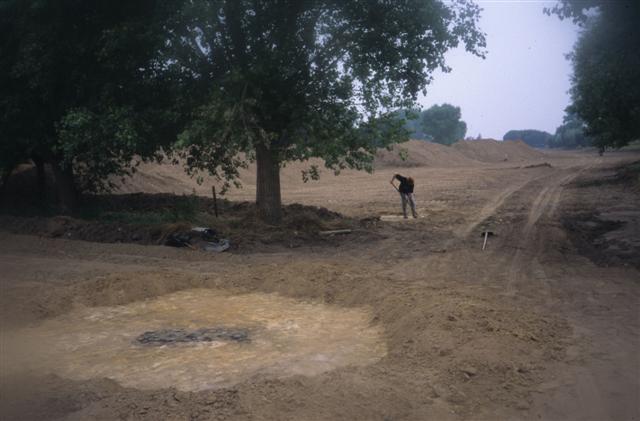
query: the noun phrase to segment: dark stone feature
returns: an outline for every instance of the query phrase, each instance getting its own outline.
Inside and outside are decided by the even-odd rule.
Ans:
[[[137,342],[144,345],[157,346],[178,343],[203,342],[224,341],[245,342],[249,341],[249,334],[246,329],[228,328],[203,328],[193,331],[188,331],[184,329],[169,329],[145,332],[136,338]]]

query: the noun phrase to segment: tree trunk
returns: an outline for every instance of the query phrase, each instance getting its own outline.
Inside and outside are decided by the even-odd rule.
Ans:
[[[32,158],[36,168],[37,188],[37,193],[39,202],[44,205],[46,202],[46,181],[45,164],[43,159],[38,155],[33,155]]]
[[[257,173],[256,187],[257,185],[256,202],[260,218],[266,222],[272,224],[279,224],[282,218],[281,205],[280,180],[280,169],[277,155],[263,144],[257,144],[256,149]]]
[[[5,170],[3,171],[2,172],[2,176],[0,182],[0,204],[4,204],[6,191],[8,184],[8,182],[12,172],[11,170]]]
[[[60,209],[63,214],[70,214],[77,208],[78,196],[74,181],[73,171],[71,167],[61,168],[58,163],[53,163],[52,166],[55,180],[58,202]]]

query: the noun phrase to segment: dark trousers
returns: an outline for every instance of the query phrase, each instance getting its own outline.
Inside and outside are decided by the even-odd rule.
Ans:
[[[402,207],[404,218],[407,218],[407,202],[410,205],[413,217],[416,218],[418,217],[416,210],[415,203],[415,199],[413,193],[400,193],[402,203]]]

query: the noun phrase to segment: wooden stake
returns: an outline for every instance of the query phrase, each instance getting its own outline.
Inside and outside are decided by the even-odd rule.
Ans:
[[[216,186],[212,186],[212,193],[214,204],[214,210],[215,216],[217,219],[218,215],[217,199],[215,187]]]

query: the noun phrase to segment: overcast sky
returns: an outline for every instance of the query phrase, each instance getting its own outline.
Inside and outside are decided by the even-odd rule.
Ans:
[[[445,102],[461,107],[463,120],[468,124],[467,136],[476,137],[480,132],[484,138],[500,139],[509,129],[539,129],[553,133],[562,120],[565,108],[569,103],[569,94],[571,67],[564,55],[570,52],[578,34],[577,27],[567,20],[561,21],[556,17],[543,14],[543,7],[554,5],[556,1],[520,1],[476,0],[483,9],[479,25],[486,34],[488,55],[484,61],[460,49],[450,51],[447,55],[447,63],[453,70],[449,73],[438,72],[428,89],[426,97],[421,97],[419,101],[424,108]]]

